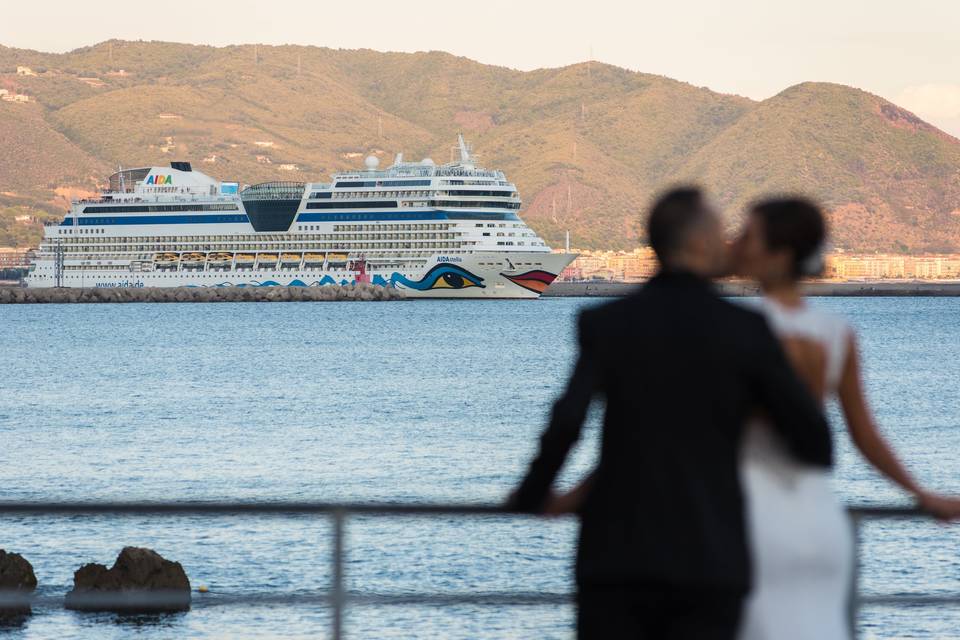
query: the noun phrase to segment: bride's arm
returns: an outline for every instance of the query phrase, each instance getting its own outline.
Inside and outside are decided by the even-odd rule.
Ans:
[[[867,404],[862,385],[859,360],[855,339],[851,333],[848,346],[847,356],[838,391],[840,401],[851,437],[858,449],[873,466],[905,490],[916,496],[922,507],[941,518],[960,518],[960,500],[929,493],[918,484],[905,467],[880,432]]]

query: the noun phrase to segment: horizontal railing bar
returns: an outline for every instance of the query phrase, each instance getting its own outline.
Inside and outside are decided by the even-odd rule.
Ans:
[[[942,606],[953,605],[960,606],[960,594],[955,595],[880,595],[858,596],[856,601],[859,606],[877,606],[881,605],[900,606]]]
[[[325,514],[332,515],[336,512],[360,515],[516,515],[522,512],[509,510],[500,505],[470,504],[330,503],[295,502],[202,502],[188,503],[154,502],[0,502],[0,514],[63,515],[102,514],[120,515],[125,514],[144,515],[187,514],[199,515],[208,514],[277,514],[284,515],[307,514]]]
[[[308,502],[58,502],[12,502],[0,502],[0,514],[63,515],[102,514],[119,515],[123,514],[146,515],[181,514],[201,515],[208,514],[238,515],[243,514],[277,514],[281,515],[342,513],[364,515],[531,515],[495,504],[419,503],[336,503]],[[930,517],[928,513],[915,507],[850,505],[848,511],[852,517],[875,519]]]
[[[426,605],[430,606],[481,605],[523,606],[572,604],[574,600],[573,594],[525,592],[481,592],[477,593],[461,593],[434,594],[426,593],[396,594],[345,594],[344,602],[351,605]],[[332,593],[301,593],[285,594],[255,592],[235,594],[193,594],[191,608],[231,605],[267,605],[328,606],[333,602]],[[62,608],[65,602],[64,595],[17,595],[5,596],[0,593],[0,608],[27,605],[39,608]],[[96,605],[106,608],[113,606],[129,606],[131,598],[127,597],[118,597],[108,593],[88,594],[83,601],[86,606]],[[182,604],[182,598],[163,594],[152,597],[150,592],[140,592],[134,597],[137,603],[144,606],[164,606]]]
[[[375,593],[365,594],[349,593],[344,596],[345,603],[352,605],[383,606],[408,605],[445,606],[462,605],[507,606],[565,605],[575,603],[574,594],[526,592],[434,593],[393,594]],[[328,606],[333,599],[330,593],[274,593],[253,592],[236,594],[216,593],[193,594],[191,608],[234,605],[267,605]],[[856,598],[858,606],[960,606],[960,594],[931,595],[915,594],[895,595],[867,595]],[[64,595],[0,595],[0,607],[29,605],[40,608],[62,608],[65,601]],[[180,597],[173,599],[163,594],[153,597],[147,592],[136,595],[136,601],[141,604],[164,605],[183,602]],[[108,592],[86,598],[85,603],[106,606],[117,604],[130,605],[129,598],[117,599]]]
[[[847,507],[848,513],[855,518],[866,519],[898,519],[902,518],[906,519],[922,517],[933,517],[933,515],[917,507],[903,506],[880,506],[852,505]]]

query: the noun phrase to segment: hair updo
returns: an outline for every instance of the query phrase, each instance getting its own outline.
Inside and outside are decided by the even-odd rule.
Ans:
[[[819,276],[824,270],[823,249],[826,233],[826,227],[824,218],[818,206],[805,198],[792,197],[771,199],[759,202],[752,207],[751,212],[762,220],[765,240],[768,249],[773,250],[787,249],[793,252],[792,274],[795,278]]]

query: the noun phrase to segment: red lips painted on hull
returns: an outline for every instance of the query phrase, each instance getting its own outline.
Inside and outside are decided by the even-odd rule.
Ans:
[[[513,275],[501,274],[510,281],[519,286],[539,294],[544,292],[551,283],[556,279],[557,275],[541,270],[532,270],[521,274]]]

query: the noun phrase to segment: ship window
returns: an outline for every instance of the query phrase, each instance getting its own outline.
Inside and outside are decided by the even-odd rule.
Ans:
[[[307,202],[307,209],[394,209],[398,206],[395,200],[361,200],[356,202]]]

